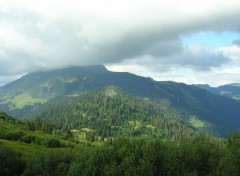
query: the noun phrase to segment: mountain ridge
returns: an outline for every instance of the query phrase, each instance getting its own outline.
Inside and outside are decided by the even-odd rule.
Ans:
[[[195,86],[199,87],[208,91],[215,94],[223,96],[237,100],[240,100],[240,83],[233,83],[229,84],[223,85],[216,87],[212,87],[206,84],[196,84]]]
[[[117,86],[124,91],[132,95],[144,98],[148,98],[157,102],[158,101],[166,100],[170,102],[172,106],[185,111],[199,119],[206,121],[215,125],[219,128],[222,134],[226,134],[230,131],[239,129],[239,125],[240,120],[238,116],[240,107],[240,102],[223,96],[213,94],[199,87],[182,83],[177,83],[170,81],[157,81],[125,72],[113,72],[109,71],[102,65],[100,66],[74,67],[50,71],[30,73],[16,81],[1,87],[0,88],[0,108],[8,113],[17,117],[24,117],[28,111],[55,98],[63,96],[77,96],[93,92],[94,91],[103,89],[111,85]]]

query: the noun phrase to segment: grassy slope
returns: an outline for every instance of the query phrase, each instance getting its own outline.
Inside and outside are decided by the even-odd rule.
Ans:
[[[17,151],[22,152],[28,155],[30,154],[39,153],[45,153],[46,151],[55,150],[57,150],[52,148],[47,148],[43,146],[40,145],[30,144],[18,141],[13,141],[4,139],[0,139],[0,142],[4,145],[8,147]]]
[[[57,135],[53,135],[44,133],[40,131],[30,131],[26,129],[26,123],[22,121],[11,117],[4,113],[0,111],[0,143],[13,149],[17,151],[20,151],[28,155],[29,154],[33,154],[37,152],[43,153],[48,151],[55,150],[60,150],[65,148],[72,147],[76,144],[72,142],[64,139],[61,136]],[[52,139],[57,140],[62,144],[58,147],[47,147],[46,145],[47,141]],[[29,136],[33,137],[36,139],[34,141],[30,142],[26,142],[22,139]],[[12,136],[17,134],[22,134],[15,138],[13,137]],[[36,141],[39,141],[39,144],[36,144]]]
[[[10,109],[21,109],[25,106],[30,105],[28,106],[32,106],[37,103],[38,103],[42,104],[47,102],[49,100],[46,98],[33,98],[30,94],[26,93],[22,93],[22,94],[15,96],[11,101],[10,105]]]

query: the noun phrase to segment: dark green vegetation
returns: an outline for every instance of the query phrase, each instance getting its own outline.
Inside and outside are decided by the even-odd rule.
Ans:
[[[197,86],[206,90],[212,93],[220,95],[231,98],[236,100],[240,100],[240,83],[232,83],[234,84],[229,84],[217,87],[211,87],[208,85],[200,85],[202,84],[196,85]]]
[[[138,76],[128,73],[122,73],[110,72],[103,66],[90,66],[86,67],[74,67],[50,71],[31,73],[15,81],[0,88],[0,108],[9,114],[19,118],[27,117],[31,117],[48,102],[48,106],[53,106],[49,103],[59,101],[61,96],[75,97],[90,93],[97,90],[101,90],[111,85],[117,86],[117,87],[131,95],[148,99],[157,102],[168,102],[171,108],[177,109],[179,111],[189,115],[189,120],[196,127],[210,127],[215,131],[222,136],[225,136],[231,132],[240,128],[240,120],[239,116],[240,108],[240,102],[235,100],[214,94],[200,88],[180,83],[170,82],[158,82],[151,79]]]
[[[75,141],[71,133],[66,133],[62,130],[57,134],[49,133],[53,126],[43,121],[22,121],[11,117],[0,111],[0,175],[9,176],[15,175],[32,176],[41,175],[48,176],[63,175],[74,176],[81,175],[85,176],[130,175],[136,176],[157,175],[172,176],[176,175],[181,176],[190,176],[194,175],[199,176],[215,175],[222,176],[238,176],[240,173],[240,155],[239,151],[240,145],[240,135],[236,133],[231,134],[225,141],[202,134],[191,139],[187,139],[176,142],[166,140],[125,137],[118,137],[110,141],[94,143]],[[56,141],[51,145],[46,145],[46,140],[51,140]]]
[[[52,135],[52,133],[53,125],[51,125],[39,119],[30,121],[23,121],[10,117],[3,112],[0,111],[0,138],[3,139],[15,141],[20,141],[25,143],[32,144],[40,145],[46,147],[52,148],[57,147],[65,147],[72,144],[68,141],[63,140],[69,135],[66,133],[61,133],[61,135]]]
[[[195,118],[194,124],[188,114],[173,108],[167,101],[158,102],[158,103],[148,100],[150,99],[137,98],[126,94],[116,87],[110,86],[102,91],[98,91],[84,96],[68,98],[62,98],[56,101],[51,101],[39,110],[39,113],[34,117],[37,119],[43,119],[47,122],[54,125],[56,129],[53,130],[60,130],[65,131],[70,130],[74,133],[76,138],[83,140],[98,141],[109,140],[113,138],[122,136],[129,137],[139,137],[165,139],[178,140],[185,138],[193,138],[201,133],[196,128],[211,132],[212,129],[207,124],[202,122],[202,126],[198,126]],[[64,103],[59,102],[64,100]]]
[[[171,82],[159,82],[127,73],[116,73],[108,71],[104,66],[90,66],[88,67],[76,67],[51,71],[31,73],[15,81],[0,88],[0,109],[19,118],[28,117],[24,120],[12,118],[0,110],[0,175],[8,176],[17,175],[29,176],[36,175],[67,175],[71,176],[78,175],[146,175],[211,176],[240,175],[240,136],[237,132],[232,134],[225,139],[216,138],[211,135],[220,135],[225,136],[234,130],[240,130],[240,101],[214,94],[195,86]]]

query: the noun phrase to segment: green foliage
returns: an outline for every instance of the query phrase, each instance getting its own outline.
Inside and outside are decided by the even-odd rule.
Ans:
[[[136,176],[159,176],[157,175],[171,176],[175,175],[180,176],[190,176],[194,175],[201,176],[218,176],[239,175],[240,171],[240,137],[239,133],[233,133],[225,140],[215,138],[202,134],[190,140],[186,138],[178,141],[154,139],[144,137],[123,137],[119,136],[112,138],[105,142],[83,143],[71,145],[67,145],[63,148],[59,148],[63,141],[58,137],[48,134],[26,130],[26,122],[15,123],[14,117],[9,121],[8,116],[5,120],[1,119],[0,129],[5,132],[0,137],[1,138],[7,134],[11,134],[12,129],[15,129],[12,134],[16,134],[7,139],[0,139],[0,175],[12,176],[13,175],[21,175],[25,176],[40,175],[59,176],[64,175],[73,176],[77,175],[88,176],[88,175],[97,176],[131,175]],[[142,125],[139,121],[133,120],[129,123],[137,129]],[[93,130],[89,128],[83,130],[90,132]]]
[[[61,145],[59,140],[52,138],[53,139],[48,139],[46,142],[46,146],[50,148],[54,148],[62,146]]]
[[[226,149],[224,157],[222,157],[220,166],[222,170],[223,175],[227,175],[230,173],[232,174],[230,175],[236,176],[240,174],[240,134],[235,132],[228,136],[227,141],[227,149]]]
[[[68,101],[64,105],[52,102],[50,105],[40,111],[36,116],[35,122],[41,121],[41,123],[53,124],[54,127],[63,131],[71,130],[74,134],[76,140],[84,140],[93,141],[108,140],[111,138],[119,136],[133,137],[159,138],[164,139],[179,140],[185,138],[191,139],[199,135],[201,133],[185,120],[189,116],[182,111],[173,108],[167,103],[157,103],[146,99],[133,97],[123,92],[118,87],[111,86],[102,91],[95,92],[91,94],[73,98],[68,98]],[[29,125],[29,128],[33,128],[34,125]]]
[[[2,111],[0,111],[0,119],[1,121],[5,121],[10,123],[13,124],[23,124],[23,122],[19,120],[18,120],[15,118],[11,117],[4,112]]]
[[[70,165],[74,158],[74,154],[72,153],[68,150],[63,150],[65,151],[55,151],[47,152],[43,154],[37,154],[32,156],[27,163],[26,169],[24,171],[22,175],[25,176],[39,175],[43,175],[56,176],[56,175],[61,176],[66,176],[68,172]]]
[[[34,144],[39,145],[50,148],[55,148],[64,147],[69,144],[63,140],[65,139],[66,140],[67,138],[71,139],[70,135],[66,133],[61,133],[57,136],[52,136],[48,134],[52,134],[53,125],[46,123],[39,119],[31,121],[21,121],[9,116],[6,114],[2,112],[0,112],[0,138],[12,141],[18,141],[30,144]]]
[[[4,176],[8,176],[19,175],[23,172],[25,167],[24,163],[21,158],[21,155],[13,150],[9,148],[4,146],[0,143],[0,175]]]
[[[121,138],[116,140],[110,145],[105,145],[99,148],[91,148],[90,152],[86,152],[79,157],[76,161],[71,164],[69,171],[69,175],[137,175],[162,175],[166,176],[179,175],[177,176],[196,175],[202,176],[211,175],[218,175],[218,173],[222,173],[222,170],[219,170],[220,156],[220,148],[217,141],[212,141],[205,137],[203,137],[191,142],[187,141],[180,142],[177,146],[174,142],[165,142],[158,140],[153,140],[151,141],[143,139],[138,139],[130,140]]]

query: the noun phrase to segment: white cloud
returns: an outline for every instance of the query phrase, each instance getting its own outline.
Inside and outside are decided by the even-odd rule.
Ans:
[[[119,64],[121,65],[108,65],[107,68],[112,71],[125,72],[129,72],[143,76],[148,77],[150,77],[157,81],[173,81],[180,82],[188,84],[209,84],[212,86],[218,86],[231,83],[239,83],[240,81],[239,75],[240,73],[240,69],[238,68],[223,68],[219,70],[214,69],[210,71],[200,72],[196,73],[196,72],[190,69],[183,68],[179,68],[171,69],[173,70],[167,72],[155,71],[152,70],[147,67],[145,67],[138,65],[123,65]]]
[[[240,65],[240,46],[234,45],[233,46],[223,47],[222,47],[218,50],[222,51],[223,54],[228,57],[231,58],[232,62],[238,64],[240,67],[239,63]]]
[[[233,50],[220,48],[221,50],[204,46],[190,46],[186,47],[182,46],[181,36],[193,34],[200,31],[210,31],[214,32],[225,31],[231,31],[240,32],[240,23],[238,22],[240,17],[240,0],[218,0],[195,2],[197,1],[185,0],[181,1],[175,0],[164,1],[154,0],[133,0],[129,1],[125,0],[120,1],[116,0],[88,0],[90,1],[76,0],[67,1],[61,0],[34,0],[2,0],[0,6],[0,75],[14,75],[35,70],[57,68],[73,65],[100,64],[107,64],[120,63],[129,64],[134,63],[139,66],[138,72],[145,72],[146,66],[156,72],[169,72],[175,69],[185,68],[201,71],[209,71],[214,68],[221,67],[229,62],[229,58],[234,59],[233,54],[227,54]],[[236,63],[240,62],[235,57]]]
[[[158,58],[151,57],[147,56],[141,58],[125,61],[115,64],[110,64],[106,67],[112,71],[125,72],[132,72],[132,73],[147,77],[151,77],[158,81],[170,80],[178,82],[183,82],[189,84],[209,84],[213,86],[219,86],[224,84],[228,84],[234,82],[240,82],[240,76],[239,78],[240,70],[240,48],[237,46],[233,46],[214,48],[208,47],[201,45],[190,45],[185,47],[180,54],[165,58],[164,57]]]

